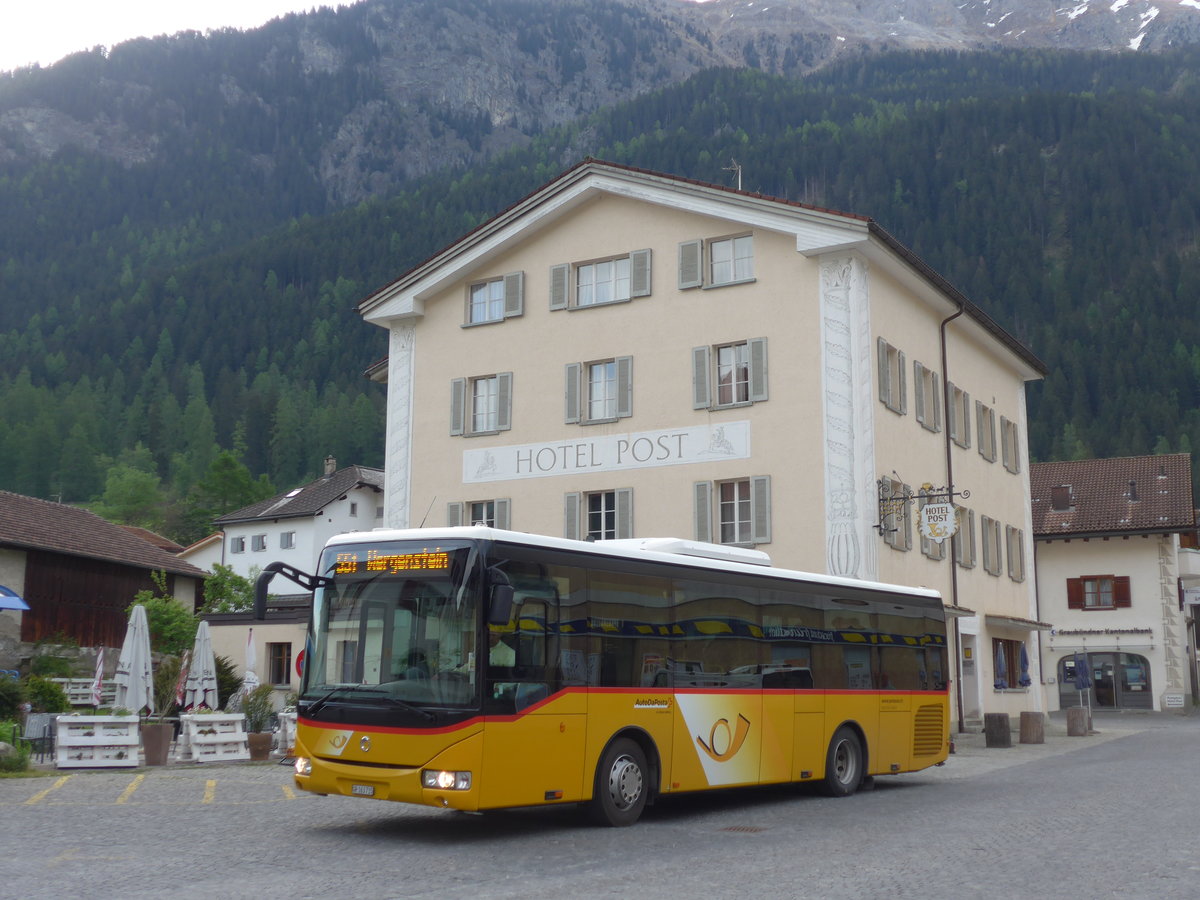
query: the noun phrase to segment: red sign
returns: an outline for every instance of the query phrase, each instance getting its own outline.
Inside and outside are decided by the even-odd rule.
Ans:
[[[295,665],[296,672],[298,677],[303,677],[303,669],[305,654],[305,650],[302,648],[296,656]]]

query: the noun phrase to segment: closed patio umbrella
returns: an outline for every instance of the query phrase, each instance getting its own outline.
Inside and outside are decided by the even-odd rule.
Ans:
[[[997,644],[995,661],[994,686],[997,689],[1007,689],[1009,685],[1007,679],[1007,666],[1004,654],[1004,649],[1002,644]]]
[[[1020,651],[1020,673],[1018,681],[1019,686],[1026,687],[1031,686],[1030,666],[1029,659],[1026,647],[1023,642]]]
[[[216,673],[215,659],[208,622],[202,620],[198,627],[192,651],[191,667],[188,673],[183,704],[185,709],[195,709],[203,706],[216,710],[219,706],[219,700]]]
[[[133,607],[115,675],[116,691],[114,705],[138,713],[145,707],[149,713],[154,713],[152,667],[148,624],[144,607],[139,605]]]

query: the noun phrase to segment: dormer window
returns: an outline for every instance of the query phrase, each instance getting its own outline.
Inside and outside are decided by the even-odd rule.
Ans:
[[[1070,511],[1073,506],[1073,502],[1072,489],[1071,485],[1064,485],[1051,488],[1051,499],[1053,512],[1063,512]]]

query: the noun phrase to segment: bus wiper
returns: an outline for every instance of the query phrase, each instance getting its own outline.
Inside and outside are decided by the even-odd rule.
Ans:
[[[422,716],[428,721],[436,721],[436,715],[425,709],[408,702],[395,697],[384,695],[382,699],[392,704],[403,708],[408,711],[414,712]]]
[[[341,691],[349,690],[352,686],[346,685],[340,685],[333,688],[311,704],[306,711],[307,715],[312,716],[322,708],[334,695]]]

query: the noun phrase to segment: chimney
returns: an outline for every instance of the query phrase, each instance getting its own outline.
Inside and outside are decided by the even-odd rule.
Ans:
[[[1130,479],[1128,482],[1128,499],[1131,501],[1137,501],[1138,499],[1136,480]]]
[[[324,474],[326,477],[334,474],[337,468],[336,460],[334,456],[330,455],[324,458]]]

